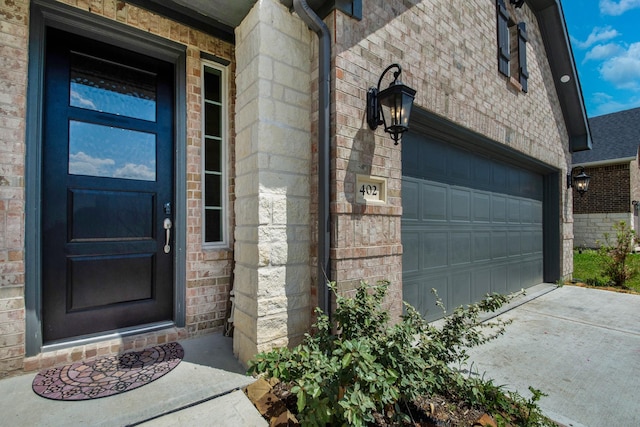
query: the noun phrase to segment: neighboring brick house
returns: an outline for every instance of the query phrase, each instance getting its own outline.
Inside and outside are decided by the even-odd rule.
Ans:
[[[640,145],[640,108],[636,108],[591,118],[588,120],[593,142],[592,150],[574,153],[573,157],[574,167],[582,167],[591,178],[588,192],[581,196],[574,194],[574,247],[598,248],[600,242],[604,243],[608,233],[610,242],[615,238],[614,224],[621,221],[639,231],[638,214],[638,203],[640,199],[640,166],[638,156]]]
[[[243,363],[260,350],[298,342],[310,326],[315,305],[331,309],[324,280],[334,280],[346,295],[360,281],[390,280],[389,312],[399,316],[404,298],[433,317],[434,299],[429,290],[436,288],[448,307],[475,300],[488,291],[505,292],[572,275],[572,196],[564,184],[571,153],[591,146],[584,107],[559,0],[480,0],[471,2],[362,0],[342,1],[214,0],[203,2],[144,0],[17,0],[0,2],[0,374],[4,375],[223,330],[234,300],[234,351]],[[409,130],[398,145],[380,128],[374,132],[366,125],[366,94],[392,62],[403,66],[402,81],[417,91]],[[368,185],[380,190],[377,194],[364,194]]]

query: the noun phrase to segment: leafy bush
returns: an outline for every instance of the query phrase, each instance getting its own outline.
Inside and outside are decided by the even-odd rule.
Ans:
[[[497,387],[468,380],[449,366],[467,359],[465,349],[485,342],[504,332],[504,322],[494,322],[487,325],[496,329],[487,335],[477,321],[481,312],[497,310],[509,299],[503,295],[490,295],[479,303],[455,310],[453,314],[446,318],[442,327],[437,328],[427,323],[414,308],[405,303],[406,313],[398,323],[391,324],[389,316],[382,306],[389,283],[384,282],[372,287],[362,281],[353,299],[337,295],[335,283],[330,285],[336,297],[337,306],[332,323],[319,309],[314,335],[307,334],[303,343],[292,349],[282,348],[259,354],[250,362],[249,372],[277,378],[292,385],[291,391],[297,396],[298,417],[303,425],[347,425],[361,426],[374,423],[374,413],[383,413],[390,421],[407,422],[411,419],[409,404],[419,396],[435,394],[458,397],[473,404],[485,403],[501,393]],[[501,411],[502,407],[488,405]]]
[[[632,250],[637,238],[634,230],[627,226],[626,221],[619,221],[613,225],[616,236],[615,244],[610,244],[609,239],[609,235],[605,233],[605,244],[602,244],[599,250],[602,262],[603,275],[609,278],[614,286],[625,287],[625,282],[631,278],[636,272],[628,266],[627,260]]]

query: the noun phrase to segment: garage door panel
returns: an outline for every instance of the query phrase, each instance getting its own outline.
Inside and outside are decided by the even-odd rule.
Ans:
[[[498,265],[493,268],[491,274],[491,292],[494,293],[507,294],[507,286],[508,274],[506,265]]]
[[[521,256],[521,233],[518,231],[508,231],[507,235],[508,240],[509,256],[512,257]]]
[[[492,187],[496,192],[503,193],[507,194],[508,184],[508,171],[505,165],[493,163],[491,163],[491,170],[493,171],[492,178]]]
[[[471,255],[472,232],[453,232],[451,235],[451,265],[459,265],[470,264],[472,260]]]
[[[507,203],[508,217],[508,222],[517,224],[521,222],[520,215],[520,200],[516,199],[508,199]]]
[[[471,213],[471,192],[468,190],[463,190],[455,188],[450,188],[450,210],[451,214],[450,221],[463,221],[467,222],[471,220],[470,211]]]
[[[451,285],[450,289],[451,299],[450,304],[446,307],[456,307],[468,304],[472,299],[472,272],[468,270],[456,274],[452,274],[451,279]]]
[[[422,264],[425,269],[430,269],[448,266],[448,246],[449,244],[448,233],[444,232],[425,232],[421,234]]]
[[[516,261],[509,264],[507,268],[508,273],[507,278],[507,286],[506,293],[510,293],[519,291],[523,287],[520,286],[521,280],[521,272],[525,264],[521,261]]]
[[[480,300],[486,295],[491,293],[491,268],[478,268],[473,271],[473,283],[471,297],[470,301],[475,302]]]
[[[414,180],[408,180],[403,183],[402,192],[403,190],[403,196],[407,199],[403,201],[403,221],[416,221],[420,218],[419,215],[419,200],[420,202],[419,193],[419,183]]]
[[[473,181],[477,183],[478,188],[492,188],[492,163],[490,159],[483,157],[479,156],[474,159],[473,166]]]
[[[403,263],[403,274],[409,274],[419,272],[420,268],[420,235],[415,233],[409,233],[404,240]]]
[[[533,212],[532,212],[534,208],[532,202],[527,200],[522,200],[520,206],[520,214],[521,222],[524,224],[529,224],[533,223]]]
[[[505,196],[497,195],[492,195],[492,221],[496,223],[507,223],[507,200]]]
[[[535,224],[542,225],[543,221],[543,209],[542,202],[536,202],[532,203],[532,223]]]
[[[450,147],[449,151],[446,154],[449,166],[449,175],[453,180],[454,182],[467,181],[472,177],[472,169],[471,165],[472,155],[467,150],[463,150],[455,147]]]
[[[447,217],[447,190],[446,186],[439,185],[428,183],[422,185],[421,194],[422,220],[445,221]]]
[[[507,231],[492,231],[491,241],[492,259],[496,260],[506,258],[508,254],[507,250],[508,246]]]
[[[508,189],[507,193],[512,194],[518,194],[521,190],[521,171],[512,168],[508,168],[507,177],[508,175]]]
[[[492,256],[491,245],[491,233],[488,231],[479,231],[474,233],[474,261],[478,262],[490,260]]]
[[[474,192],[473,197],[473,210],[472,208],[474,222],[487,222],[487,223],[491,221],[491,196],[489,193],[481,192]]]

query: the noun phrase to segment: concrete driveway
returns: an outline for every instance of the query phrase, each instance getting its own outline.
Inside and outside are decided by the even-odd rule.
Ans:
[[[640,296],[572,286],[565,286],[550,291],[500,315],[500,319],[509,319],[513,321],[503,336],[471,351],[470,370],[476,374],[494,379],[494,383],[519,392],[522,396],[531,397],[528,386],[532,386],[549,395],[538,402],[544,413],[554,420],[567,426],[601,426],[634,427],[640,425],[640,307]]]

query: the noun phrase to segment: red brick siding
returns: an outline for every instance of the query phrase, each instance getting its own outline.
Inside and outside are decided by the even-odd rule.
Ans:
[[[630,174],[629,163],[622,164],[585,168],[585,173],[591,177],[590,184],[588,192],[581,196],[573,189],[574,214],[601,213],[619,213],[631,211],[630,187]]]
[[[229,60],[229,144],[229,189],[228,212],[233,213],[234,187],[234,163],[235,49],[233,45],[121,1],[115,0],[65,0],[61,2],[103,17],[184,44],[187,48],[187,136],[187,251],[186,328],[136,336],[114,342],[106,342],[43,354],[25,360],[24,335],[25,329],[24,296],[25,250],[24,246],[25,214],[24,208],[26,88],[30,0],[0,1],[0,377],[14,372],[37,369],[59,363],[106,354],[192,335],[221,330],[226,316],[231,278],[233,252],[229,249],[202,249],[201,162],[201,51]],[[230,214],[229,227],[233,230],[234,221]]]

